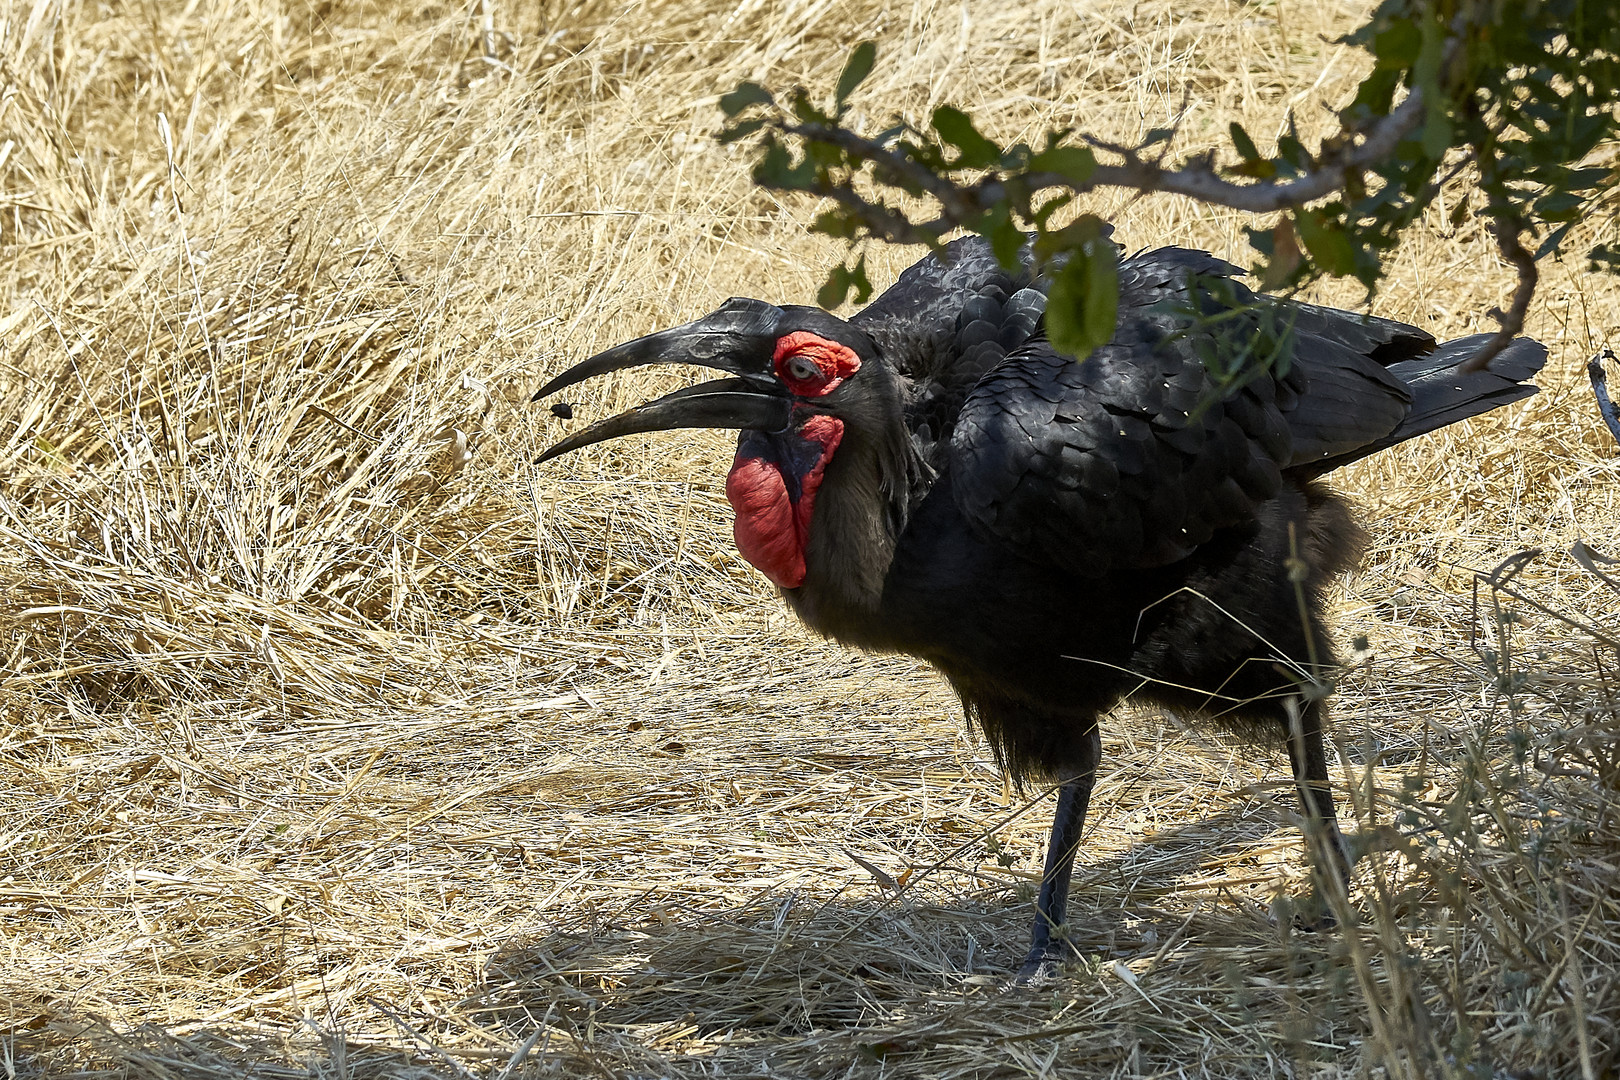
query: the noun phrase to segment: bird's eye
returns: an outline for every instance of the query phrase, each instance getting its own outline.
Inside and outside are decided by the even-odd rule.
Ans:
[[[793,381],[800,382],[822,381],[823,373],[820,367],[810,358],[801,355],[788,358],[784,366],[786,373]]]

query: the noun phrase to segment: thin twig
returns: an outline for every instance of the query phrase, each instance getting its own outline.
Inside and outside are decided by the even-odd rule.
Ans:
[[[1598,563],[1609,565],[1620,566],[1620,559],[1605,556],[1595,551],[1583,541],[1578,541],[1571,547],[1570,554],[1581,567],[1596,577],[1612,590],[1620,594],[1620,579],[1611,576],[1598,568]]]
[[[1600,415],[1613,436],[1620,443],[1620,416],[1607,388],[1606,373],[1603,361],[1617,361],[1615,353],[1606,346],[1593,356],[1587,366],[1588,375],[1598,402]]]
[[[1534,296],[1539,277],[1534,257],[1518,240],[1523,227],[1518,216],[1499,206],[1492,211],[1492,229],[1502,256],[1516,268],[1517,283],[1511,305],[1506,312],[1494,307],[1490,313],[1500,324],[1498,331],[1473,357],[1458,366],[1457,371],[1465,373],[1481,371],[1516,338],[1523,328],[1526,314]]]

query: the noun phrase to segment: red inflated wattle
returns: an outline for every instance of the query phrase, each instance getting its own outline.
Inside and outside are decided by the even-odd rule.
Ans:
[[[735,512],[734,537],[738,549],[747,561],[762,571],[774,583],[783,588],[795,588],[802,582],[805,572],[804,560],[793,511],[779,466],[762,458],[738,456],[727,477],[726,495]]]
[[[806,576],[805,553],[816,496],[824,478],[825,470],[840,442],[843,434],[843,422],[825,414],[811,417],[792,436],[819,444],[820,450],[814,463],[798,480],[800,495],[796,502],[791,498],[779,463],[758,456],[737,456],[727,477],[726,494],[735,512],[734,538],[741,555],[781,588],[798,588]]]
[[[805,397],[821,396],[830,392],[860,368],[860,360],[854,350],[843,344],[820,336],[808,331],[796,331],[777,340],[773,356],[775,373],[795,394]],[[820,369],[820,378],[806,380],[797,379],[789,374],[786,361],[796,356],[811,360]]]

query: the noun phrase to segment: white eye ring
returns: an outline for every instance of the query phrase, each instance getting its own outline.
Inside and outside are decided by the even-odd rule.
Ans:
[[[802,355],[795,355],[788,359],[785,366],[787,374],[794,380],[801,382],[819,381],[822,376],[821,368],[811,359]]]

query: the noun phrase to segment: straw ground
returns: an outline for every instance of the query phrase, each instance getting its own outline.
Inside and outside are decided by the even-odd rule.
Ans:
[[[1377,540],[1337,603],[1349,669],[1336,696],[1339,777],[1367,851],[1341,934],[1297,936],[1272,915],[1307,885],[1283,759],[1157,714],[1122,712],[1106,724],[1104,769],[1078,875],[1072,931],[1088,959],[1035,993],[1001,989],[1022,950],[1049,802],[1008,794],[936,676],[907,659],[857,656],[799,631],[732,548],[719,480],[731,454],[724,434],[690,433],[610,443],[541,470],[528,462],[569,426],[525,402],[540,378],[602,346],[704,312],[731,293],[803,301],[838,251],[805,233],[813,209],[752,190],[744,157],[714,145],[715,96],[744,78],[828,88],[855,41],[878,40],[881,66],[860,101],[874,122],[955,100],[1007,137],[1063,122],[1126,141],[1183,113],[1178,150],[1216,144],[1231,120],[1274,134],[1290,110],[1313,132],[1356,82],[1359,57],[1331,40],[1363,15],[1362,4],[1310,0],[1186,9],[1163,0],[952,4],[827,0],[555,5],[195,3],[103,7],[73,0],[9,0],[0,7],[0,1059],[7,1076],[332,1077],[1613,1075],[1620,1038],[1616,630],[1620,591],[1567,554],[1576,541],[1620,547],[1617,449],[1597,422],[1580,365],[1620,321],[1620,288],[1573,263],[1548,265],[1530,329],[1553,350],[1540,397],[1342,472]],[[1372,309],[1454,335],[1485,329],[1512,280],[1473,220],[1437,213],[1399,253]],[[1182,242],[1242,260],[1246,218],[1168,199],[1096,199],[1128,247]],[[575,412],[595,418],[675,383],[679,374],[644,372],[580,392]],[[874,251],[874,278],[887,281],[918,252]],[[1495,587],[1475,573],[1539,547]]]

